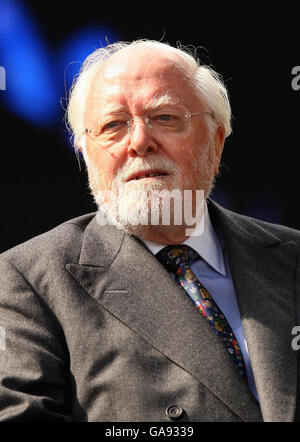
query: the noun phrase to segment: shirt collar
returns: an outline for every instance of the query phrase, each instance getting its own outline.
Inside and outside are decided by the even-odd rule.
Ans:
[[[182,243],[191,247],[200,255],[202,259],[206,261],[211,267],[224,276],[226,276],[226,271],[224,259],[223,248],[217,235],[212,225],[206,203],[203,218],[197,225],[188,238]],[[141,238],[141,240],[150,251],[155,255],[166,246]]]

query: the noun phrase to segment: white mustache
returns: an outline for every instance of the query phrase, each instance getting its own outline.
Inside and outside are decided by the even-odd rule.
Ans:
[[[125,165],[118,169],[116,176],[116,180],[119,182],[123,182],[128,180],[130,176],[139,172],[146,171],[150,169],[157,169],[162,170],[168,174],[172,173],[176,175],[178,173],[178,169],[175,163],[169,159],[158,157],[153,157],[150,159],[149,157],[147,160],[139,158],[135,160],[129,165]]]

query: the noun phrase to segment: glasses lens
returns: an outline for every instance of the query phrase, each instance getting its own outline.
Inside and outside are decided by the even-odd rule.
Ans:
[[[95,126],[94,131],[94,135],[101,138],[110,137],[118,134],[123,131],[125,131],[125,133],[129,123],[130,118],[127,114],[123,113],[117,113],[110,115],[105,115],[99,118]]]
[[[154,128],[156,128],[163,131],[180,133],[184,132],[188,129],[190,120],[189,116],[189,112],[183,107],[179,106],[165,106],[149,112],[148,116],[150,124]]]

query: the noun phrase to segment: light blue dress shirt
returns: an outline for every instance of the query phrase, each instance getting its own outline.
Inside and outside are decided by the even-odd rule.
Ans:
[[[208,213],[207,206],[205,206],[204,215],[204,222],[200,223],[189,237],[182,243],[191,247],[199,254],[200,258],[191,265],[191,268],[201,282],[207,289],[225,316],[233,331],[240,346],[245,362],[249,388],[258,401],[258,398],[250,360],[246,340],[244,334],[239,310],[227,256],[213,227]],[[155,255],[166,246],[147,240],[142,240],[149,250]]]

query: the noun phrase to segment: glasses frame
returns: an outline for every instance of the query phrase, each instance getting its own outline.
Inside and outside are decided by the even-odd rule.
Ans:
[[[128,133],[132,132],[131,131],[132,126],[132,122],[138,120],[142,119],[146,125],[147,129],[152,129],[152,126],[150,122],[149,124],[149,117],[145,117],[141,116],[130,117],[129,115],[124,112],[120,112],[120,114],[127,115],[128,115],[129,119],[125,121],[128,126]],[[190,111],[186,110],[185,119],[186,121],[190,121],[193,116],[205,114],[209,115],[214,119],[215,117],[213,112],[205,111],[191,113]],[[98,135],[92,135],[92,129],[86,128],[85,128],[83,132],[83,134],[85,134],[89,135],[97,140]]]

